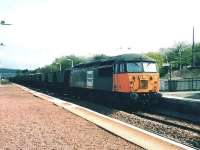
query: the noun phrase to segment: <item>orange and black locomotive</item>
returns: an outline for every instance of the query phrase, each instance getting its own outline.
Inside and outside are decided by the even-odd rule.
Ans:
[[[70,81],[69,85],[72,92],[82,95],[89,95],[93,94],[94,96],[109,95],[114,95],[123,98],[121,100],[129,98],[131,101],[136,102],[140,101],[144,102],[155,101],[162,95],[159,92],[159,75],[157,67],[156,62],[152,59],[143,55],[135,54],[125,54],[123,55],[115,56],[110,58],[97,61],[90,62],[77,65],[72,68],[70,74]]]

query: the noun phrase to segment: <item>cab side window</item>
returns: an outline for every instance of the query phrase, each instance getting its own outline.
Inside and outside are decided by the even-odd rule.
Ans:
[[[121,63],[117,65],[118,67],[118,73],[124,73],[125,71],[125,67],[124,63]]]
[[[118,73],[118,68],[119,64],[115,64],[114,69],[114,73]]]

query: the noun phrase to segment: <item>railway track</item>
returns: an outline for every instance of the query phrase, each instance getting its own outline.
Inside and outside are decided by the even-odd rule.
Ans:
[[[180,120],[180,119],[178,120],[174,118],[172,118],[168,116],[162,116],[149,113],[143,112],[132,112],[133,114],[138,116],[142,118],[143,118],[157,122],[167,125],[172,126],[183,129],[189,131],[194,132],[200,134],[200,127],[196,125],[193,125],[190,123]],[[193,126],[191,127],[190,127],[191,125]]]
[[[195,132],[199,133],[200,132],[200,128],[198,127],[195,128],[195,129],[188,127],[186,127],[179,121],[183,122],[189,126],[190,126],[191,122],[194,125],[198,125],[200,124],[200,120],[198,117],[191,114],[181,113],[175,111],[177,110],[173,110],[168,108],[166,109],[161,106],[159,106],[155,105],[157,106],[152,106],[152,108],[150,109],[148,108],[138,112],[137,110],[135,111],[131,109],[122,107],[114,107],[114,109],[117,109],[122,110],[129,113],[134,113],[134,114],[144,118],[149,119],[156,121],[159,121],[160,119],[160,122],[170,125],[174,125],[174,126]],[[55,91],[51,91],[53,95],[62,96],[60,97],[70,99],[76,101],[77,99],[77,97],[71,97],[66,93],[64,93],[60,94]],[[112,103],[106,103],[106,104],[103,102],[98,104],[103,105],[110,108],[113,108]],[[49,93],[48,89],[46,92]],[[162,118],[160,117],[158,116],[162,116]],[[80,97],[79,99],[81,99]],[[174,123],[175,122],[177,123]]]

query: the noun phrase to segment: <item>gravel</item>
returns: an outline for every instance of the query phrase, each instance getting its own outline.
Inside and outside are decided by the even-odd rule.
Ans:
[[[200,134],[190,131],[186,130],[176,127],[171,126],[147,119],[140,117],[136,115],[119,110],[114,109],[110,108],[97,104],[92,103],[87,101],[79,100],[71,100],[72,102],[82,106],[85,107],[86,107],[95,111],[111,117],[122,121],[127,123],[138,127],[154,133],[173,140],[186,145],[198,148],[200,148]],[[189,127],[193,127],[199,129],[200,127],[200,125],[194,125],[190,124]],[[184,123],[177,120],[174,120],[174,122],[179,122],[180,124],[184,124]]]
[[[174,127],[157,122],[146,119],[141,118],[135,115],[124,112],[119,111],[119,112],[114,113],[111,115],[112,117],[136,126],[144,129],[149,131],[160,135],[184,144],[200,148],[200,134],[185,130],[184,130],[180,128]]]
[[[141,148],[127,141],[108,132],[85,120],[61,108],[56,106],[49,102],[38,98],[12,85],[8,85],[6,86],[0,86],[0,91],[0,149],[7,149],[5,150],[14,149],[68,149],[66,150],[75,149],[138,149],[142,149]]]

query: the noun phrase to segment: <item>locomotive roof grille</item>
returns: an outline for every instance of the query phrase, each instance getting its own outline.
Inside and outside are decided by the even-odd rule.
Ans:
[[[114,63],[121,62],[128,62],[132,61],[131,62],[135,61],[136,62],[140,61],[149,62],[155,62],[155,60],[150,58],[151,57],[144,56],[146,55],[136,54],[122,54],[124,55],[120,55],[111,57],[104,59],[99,60],[97,61],[93,61],[85,63],[82,63],[75,66],[73,68],[77,69],[80,68],[84,68],[97,67],[111,65]]]

